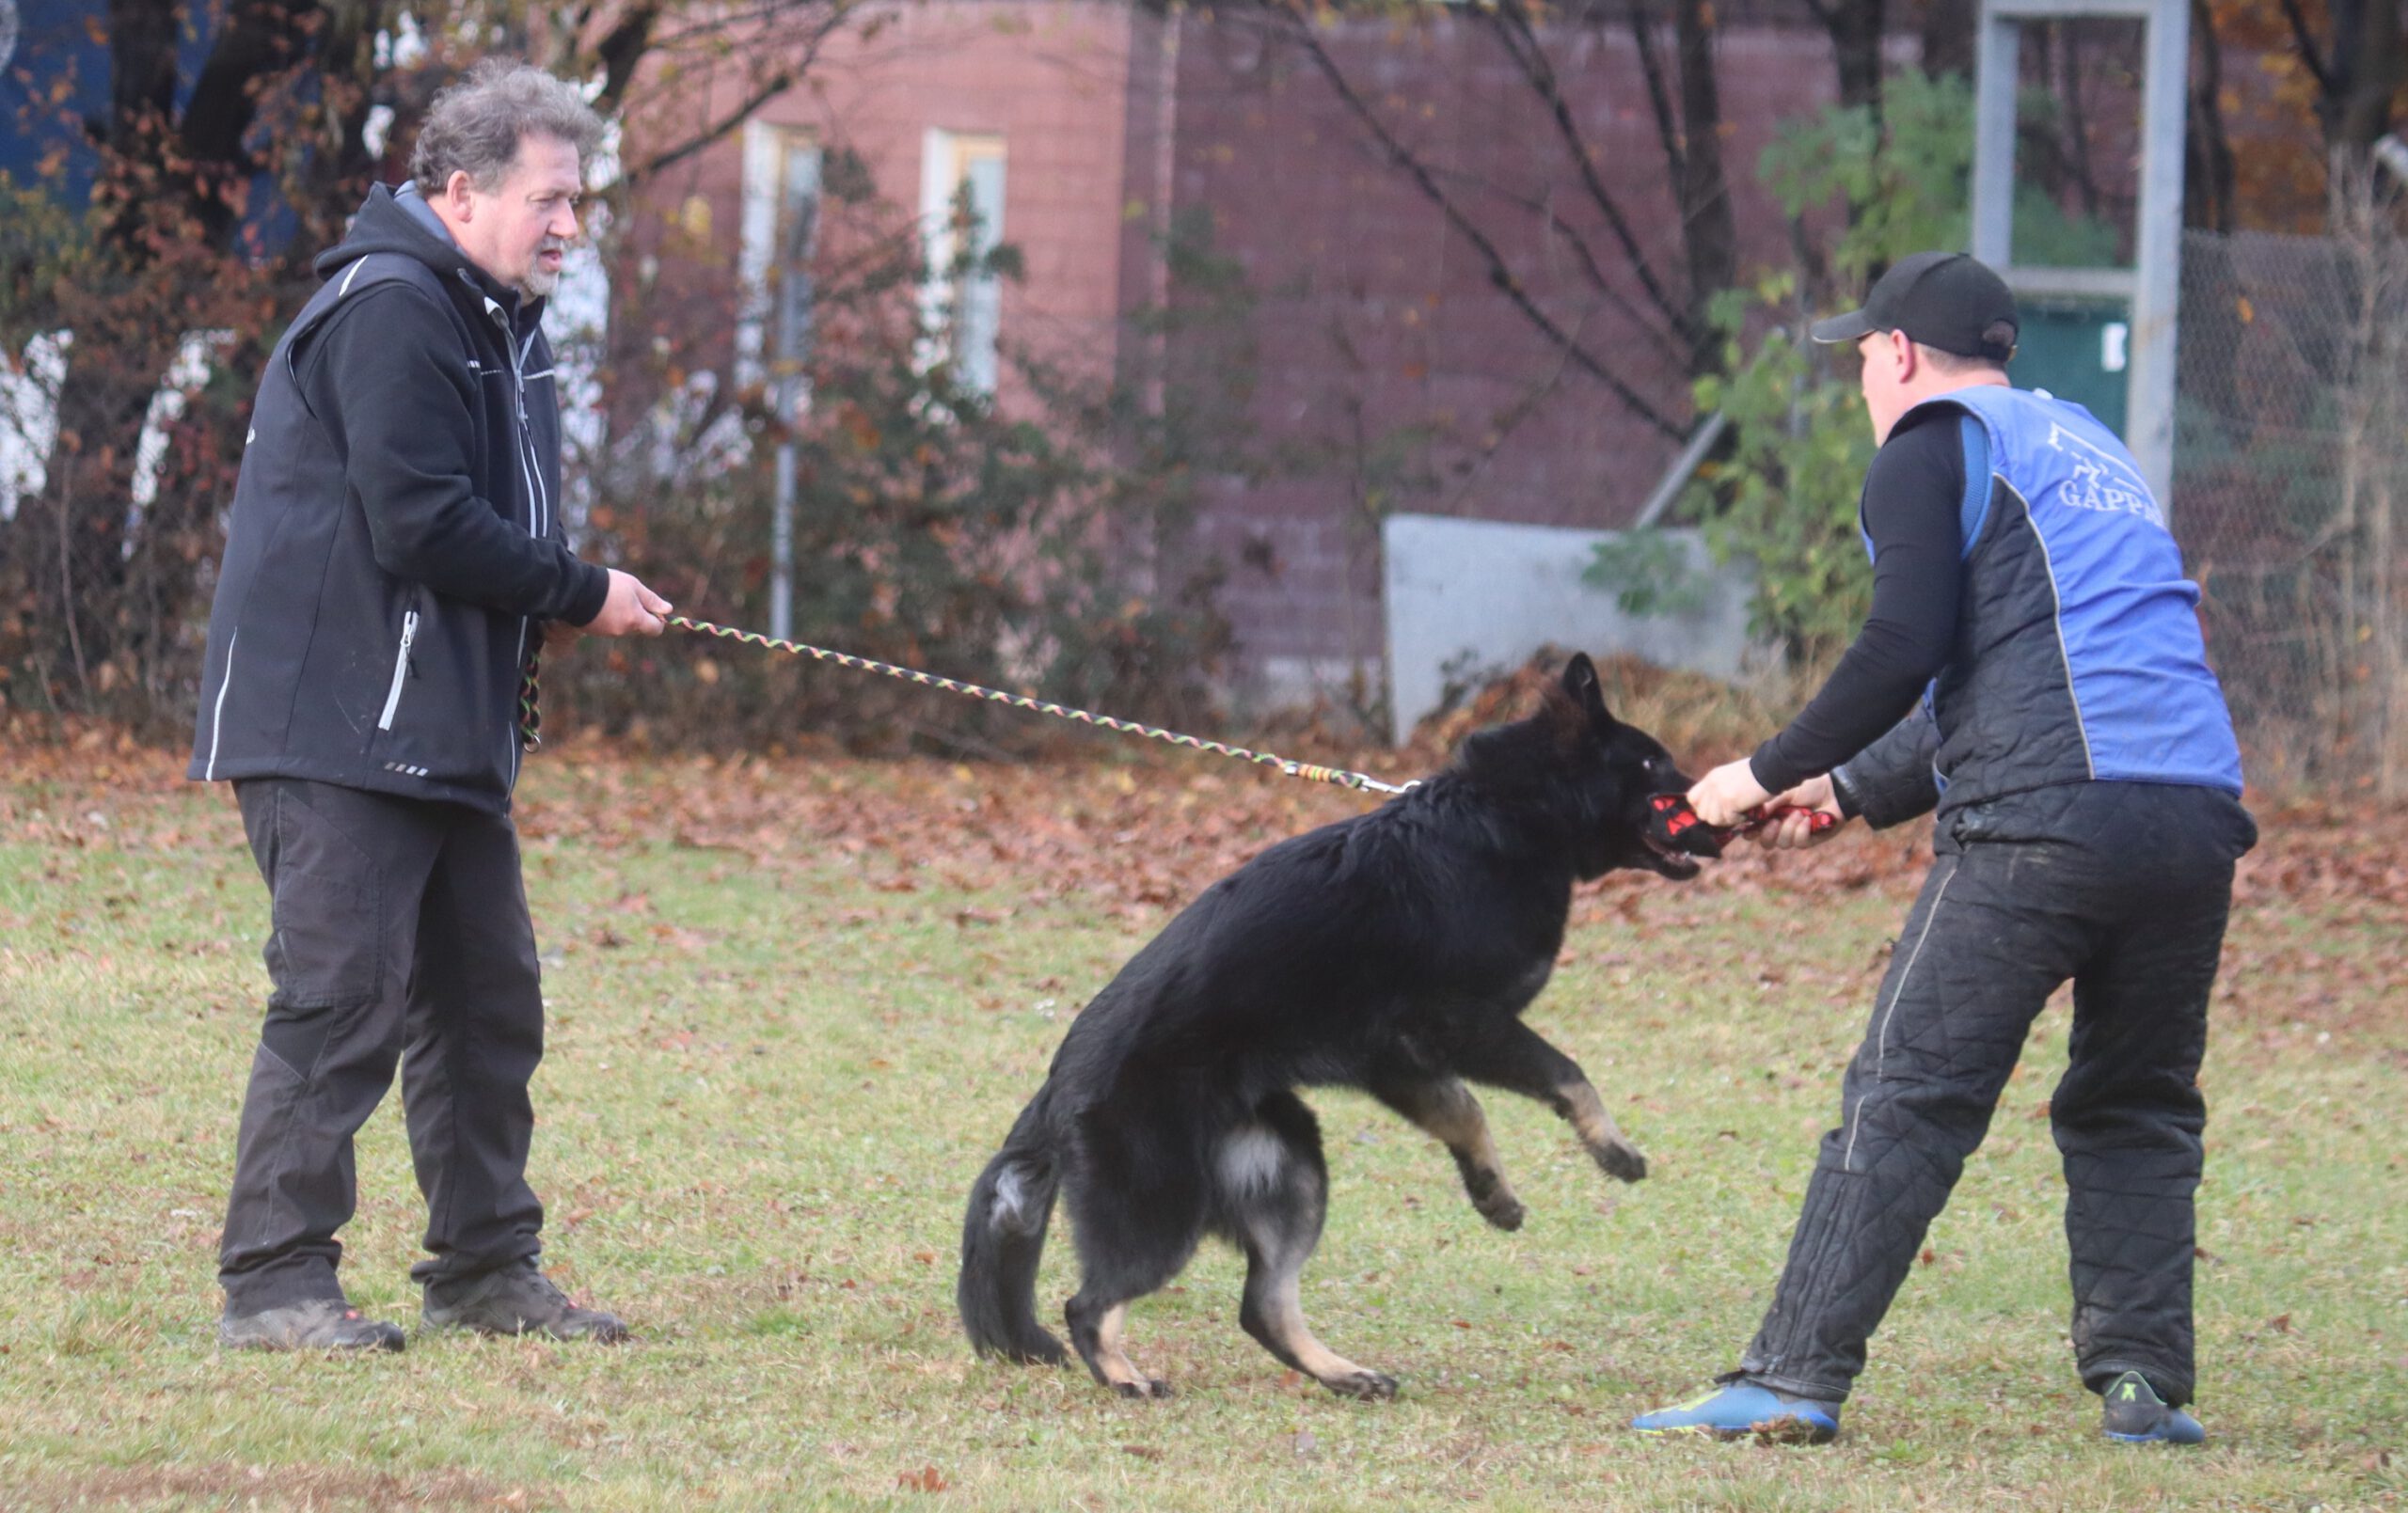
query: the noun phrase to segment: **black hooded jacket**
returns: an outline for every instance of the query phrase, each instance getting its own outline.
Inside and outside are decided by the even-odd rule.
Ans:
[[[476,269],[421,202],[377,186],[343,243],[317,260],[322,286],[274,350],[255,404],[213,606],[190,777],[211,780],[277,775],[507,811],[521,755],[517,710],[521,670],[547,620],[590,623],[608,596],[608,574],[570,552],[559,519],[560,427],[551,353],[539,326],[541,308]]]

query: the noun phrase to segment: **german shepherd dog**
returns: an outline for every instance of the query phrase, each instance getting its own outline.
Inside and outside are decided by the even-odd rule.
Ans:
[[[1699,863],[1648,838],[1649,797],[1690,786],[1660,744],[1608,715],[1590,659],[1576,655],[1533,716],[1473,733],[1446,770],[1378,809],[1275,844],[1201,893],[1122,969],[1072,1023],[1043,1083],[974,1187],[964,1221],[957,1305],[976,1352],[1054,1365],[1066,1351],[1034,1316],[1036,1275],[1057,1190],[1067,1194],[1083,1281],[1064,1310],[1071,1344],[1098,1381],[1131,1398],[1168,1396],[1169,1384],[1140,1373],[1122,1349],[1126,1308],[1176,1277],[1208,1231],[1235,1243],[1248,1258],[1240,1323],[1272,1355],[1345,1397],[1392,1398],[1395,1379],[1333,1353],[1310,1332],[1299,1306],[1299,1274],[1323,1231],[1327,1182],[1317,1120],[1293,1089],[1305,1084],[1360,1087],[1446,1145],[1472,1205],[1496,1228],[1515,1230],[1526,1213],[1508,1183],[1469,1080],[1518,1093],[1550,1105],[1608,1175],[1636,1182],[1647,1169],[1580,1068],[1518,1018],[1548,979],[1561,944],[1574,882],[1629,866],[1687,879]]]

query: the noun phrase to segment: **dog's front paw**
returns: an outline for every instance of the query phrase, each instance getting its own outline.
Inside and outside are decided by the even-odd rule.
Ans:
[[[1510,1232],[1518,1230],[1526,1220],[1526,1209],[1513,1195],[1508,1193],[1495,1195],[1476,1205],[1477,1209],[1487,1222],[1500,1230]]]
[[[1458,1155],[1458,1164],[1466,1196],[1479,1213],[1495,1227],[1508,1231],[1518,1230],[1526,1216],[1524,1209],[1500,1172],[1491,1165],[1478,1164]]]
[[[1165,1379],[1140,1378],[1136,1380],[1113,1384],[1117,1393],[1126,1398],[1140,1400],[1169,1397],[1173,1395],[1172,1385]]]
[[[1647,1175],[1647,1159],[1637,1148],[1625,1143],[1617,1142],[1592,1150],[1592,1154],[1597,1162],[1606,1173],[1624,1182],[1638,1182]]]
[[[1392,1401],[1398,1395],[1398,1383],[1394,1379],[1382,1373],[1366,1369],[1359,1369],[1344,1376],[1322,1379],[1323,1385],[1337,1395],[1361,1401]]]

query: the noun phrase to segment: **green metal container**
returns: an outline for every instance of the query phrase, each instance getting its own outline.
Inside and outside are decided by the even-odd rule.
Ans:
[[[2127,314],[2119,304],[2019,301],[2019,345],[2008,372],[2015,386],[2041,390],[2083,405],[2120,437],[2126,431],[2130,328]]]

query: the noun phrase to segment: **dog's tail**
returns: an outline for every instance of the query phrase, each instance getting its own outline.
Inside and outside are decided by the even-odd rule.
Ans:
[[[1036,1277],[1060,1178],[1048,1120],[1049,1089],[1040,1092],[1022,1112],[1002,1148],[978,1177],[970,1195],[963,1228],[956,1303],[974,1351],[1026,1363],[1054,1364],[1067,1359],[1062,1344],[1038,1322],[1035,1313]]]

